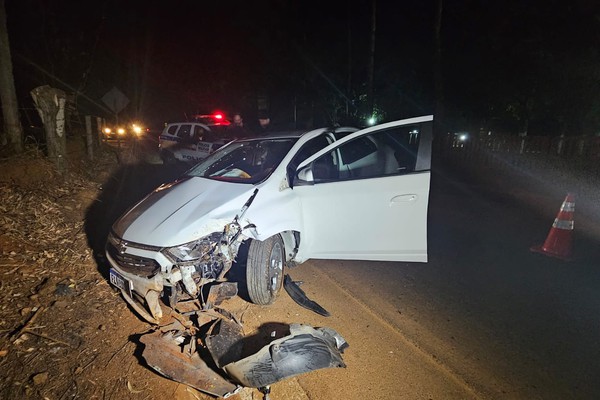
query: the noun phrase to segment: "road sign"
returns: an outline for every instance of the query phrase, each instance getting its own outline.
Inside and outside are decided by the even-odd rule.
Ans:
[[[113,86],[113,88],[106,93],[101,99],[110,109],[112,111],[117,114],[125,108],[129,104],[129,100],[120,90]]]

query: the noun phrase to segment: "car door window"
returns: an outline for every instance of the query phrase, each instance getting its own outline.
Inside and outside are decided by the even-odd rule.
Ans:
[[[337,149],[318,158],[312,163],[313,182],[318,183],[352,179],[361,179],[410,173],[416,171],[417,159],[420,137],[420,124],[394,127],[358,137],[341,145]]]
[[[173,125],[169,127],[167,133],[171,135],[175,136],[178,128],[180,126],[176,125]]]
[[[185,139],[190,138],[192,125],[188,124],[184,124],[182,125],[181,125],[177,133],[177,136],[182,139]]]
[[[292,159],[288,165],[287,170],[290,176],[294,176],[296,170],[299,165],[305,160],[309,157],[326,147],[334,141],[326,135],[321,135],[311,139],[304,144]]]
[[[347,136],[356,131],[357,130],[351,130],[349,131],[337,131],[333,133],[337,141]]]
[[[325,135],[320,135],[306,142],[296,154],[293,158],[290,164],[295,166],[294,170],[300,163],[327,146],[333,142]]]

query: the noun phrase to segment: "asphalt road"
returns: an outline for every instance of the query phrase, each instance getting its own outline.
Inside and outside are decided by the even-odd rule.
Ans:
[[[432,181],[429,220],[429,260],[428,264],[351,261],[311,261],[311,266],[317,269],[392,326],[417,348],[437,362],[439,367],[471,390],[475,397],[497,399],[591,399],[600,397],[600,380],[596,379],[600,368],[600,343],[597,339],[600,328],[600,255],[597,238],[587,237],[584,232],[574,231],[574,261],[566,262],[531,252],[530,247],[544,241],[555,216],[548,218],[545,204],[532,204],[508,191],[493,186],[462,182],[450,174],[435,174]],[[445,398],[465,398],[463,393],[454,393],[454,386],[449,386]],[[558,199],[556,213],[563,199]]]

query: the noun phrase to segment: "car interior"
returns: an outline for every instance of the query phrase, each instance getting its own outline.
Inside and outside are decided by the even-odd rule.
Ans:
[[[392,129],[359,137],[342,145],[335,150],[315,160],[312,166],[313,177],[315,182],[328,182],[337,180],[369,178],[374,177],[409,173],[414,171],[417,159],[418,141],[418,135],[413,129],[409,130],[405,127],[398,129]]]

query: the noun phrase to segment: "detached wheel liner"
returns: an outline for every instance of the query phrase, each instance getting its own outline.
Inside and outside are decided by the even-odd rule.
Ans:
[[[275,235],[263,241],[252,240],[249,247],[246,269],[246,273],[248,292],[251,301],[256,304],[263,305],[267,305],[273,303],[282,287],[284,275],[285,253],[284,243],[279,235]]]

